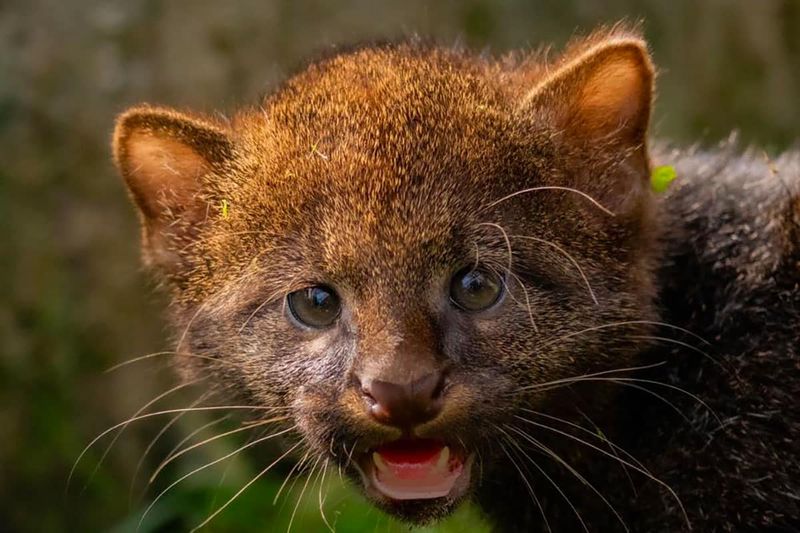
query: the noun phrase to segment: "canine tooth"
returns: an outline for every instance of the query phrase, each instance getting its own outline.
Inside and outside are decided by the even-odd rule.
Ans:
[[[449,461],[450,455],[450,450],[448,446],[445,446],[440,453],[439,457],[437,461],[436,468],[438,470],[442,470],[442,471],[446,469]]]
[[[378,452],[373,452],[372,457],[374,463],[376,467],[380,472],[384,473],[388,473],[389,471],[388,467],[385,463]]]

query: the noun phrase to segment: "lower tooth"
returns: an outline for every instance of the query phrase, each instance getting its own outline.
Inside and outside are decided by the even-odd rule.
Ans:
[[[373,452],[372,457],[374,463],[378,470],[383,473],[388,473],[389,469],[381,457],[377,452]]]

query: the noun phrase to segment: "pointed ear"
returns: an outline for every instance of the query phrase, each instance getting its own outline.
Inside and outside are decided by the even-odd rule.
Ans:
[[[205,184],[209,175],[230,160],[232,148],[228,135],[224,128],[210,120],[167,109],[139,106],[128,110],[118,117],[113,138],[113,151],[116,164],[140,212],[143,228],[143,244],[145,263],[169,269],[179,260],[177,246],[195,234],[208,215],[209,205]]]
[[[593,39],[565,57],[552,72],[527,94],[523,103],[524,112],[540,115],[571,141],[584,146],[602,146],[618,150],[630,150],[632,155],[638,152],[640,162],[647,164],[646,135],[650,117],[653,89],[654,70],[644,41],[631,35]]]

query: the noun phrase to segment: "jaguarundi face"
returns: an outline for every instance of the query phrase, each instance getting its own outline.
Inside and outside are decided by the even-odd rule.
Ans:
[[[411,43],[362,49],[319,61],[290,79],[261,104],[225,120],[149,106],[133,107],[119,118],[113,141],[117,164],[141,213],[145,260],[171,293],[179,373],[267,413],[287,414],[286,426],[311,462],[344,468],[375,504],[409,521],[425,521],[447,514],[514,455],[511,433],[523,408],[569,417],[578,401],[554,383],[629,365],[653,319],[651,262],[654,256],[646,133],[654,74],[643,42],[618,28],[575,43],[554,63],[533,56],[492,59]]]

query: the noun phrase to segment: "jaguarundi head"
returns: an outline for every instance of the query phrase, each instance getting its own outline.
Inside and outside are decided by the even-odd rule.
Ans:
[[[344,468],[377,505],[405,519],[420,522],[447,514],[513,455],[508,431],[523,408],[569,416],[576,399],[549,383],[629,365],[654,317],[652,266],[655,254],[646,134],[650,115],[654,74],[646,46],[635,32],[617,28],[575,42],[554,62],[539,54],[491,58],[410,42],[359,49],[314,62],[257,105],[228,119],[141,105],[120,115],[113,138],[116,162],[142,218],[144,260],[172,295],[171,317],[177,348],[176,364],[185,380],[199,380],[262,411],[288,414],[286,423],[311,460]]]

